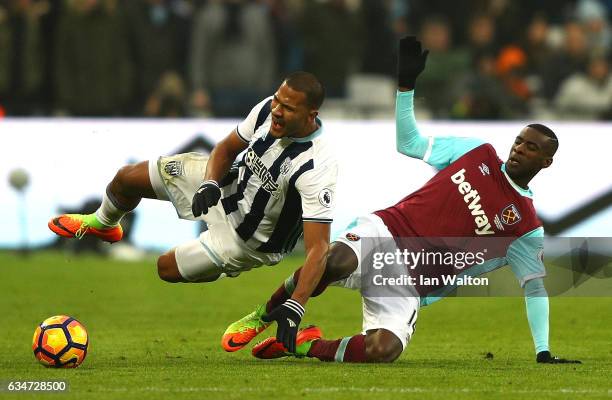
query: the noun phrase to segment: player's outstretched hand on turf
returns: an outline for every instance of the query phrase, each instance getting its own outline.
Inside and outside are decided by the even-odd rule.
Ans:
[[[298,328],[305,311],[302,305],[298,302],[292,299],[288,299],[287,301],[274,309],[269,313],[260,318],[265,322],[277,321],[277,331],[276,338],[277,342],[282,343],[290,353],[295,353],[296,349],[296,339]]]
[[[399,40],[398,71],[397,70],[398,80],[398,86],[409,89],[414,89],[417,76],[424,70],[429,50],[422,50],[421,42],[417,40],[415,36],[407,36]]]
[[[198,217],[203,214],[207,214],[209,208],[215,206],[218,202],[221,196],[221,191],[217,182],[213,180],[202,181],[192,200],[192,212],[195,217]]]
[[[556,357],[551,355],[550,351],[542,351],[537,354],[536,363],[557,364],[581,364],[582,362],[578,360],[570,360]]]

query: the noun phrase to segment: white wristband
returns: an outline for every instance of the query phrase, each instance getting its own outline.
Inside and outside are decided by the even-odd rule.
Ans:
[[[303,306],[298,302],[292,299],[287,299],[283,305],[290,309],[296,313],[302,318],[305,312],[305,310]]]
[[[202,182],[201,186],[208,184],[212,184],[216,186],[217,187],[219,187],[218,183],[214,180],[207,180]]]

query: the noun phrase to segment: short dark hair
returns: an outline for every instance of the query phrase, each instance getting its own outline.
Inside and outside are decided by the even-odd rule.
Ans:
[[[289,87],[297,91],[305,93],[307,104],[312,108],[318,110],[321,106],[325,97],[325,90],[322,84],[313,74],[302,71],[298,71],[290,74],[285,78],[285,81]]]
[[[546,126],[542,124],[536,123],[528,124],[527,127],[531,128],[548,137],[549,138],[548,142],[550,146],[551,152],[551,156],[555,154],[559,146],[559,142],[557,137],[553,130]]]

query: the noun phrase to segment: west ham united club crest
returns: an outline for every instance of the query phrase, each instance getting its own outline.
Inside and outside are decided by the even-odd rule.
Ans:
[[[360,240],[360,236],[356,234],[352,233],[349,232],[348,234],[347,232],[345,236],[347,240],[352,241],[358,241]]]
[[[511,204],[503,209],[501,213],[501,218],[502,222],[506,225],[512,225],[517,223],[521,220],[521,216],[517,208],[514,204]]]

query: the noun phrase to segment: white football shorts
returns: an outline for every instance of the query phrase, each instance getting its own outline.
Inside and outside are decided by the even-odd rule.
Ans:
[[[376,329],[386,329],[398,337],[404,349],[414,333],[420,305],[420,299],[416,290],[412,289],[413,296],[399,297],[395,296],[379,297],[368,297],[362,294],[363,314],[363,332]],[[340,242],[350,247],[356,255],[358,260],[358,267],[350,276],[343,280],[332,284],[354,290],[362,290],[362,237],[374,241],[371,250],[389,251],[389,245],[392,235],[381,219],[372,213],[355,220],[345,231],[341,233],[335,241]]]
[[[172,202],[180,219],[197,220],[202,219],[207,223],[208,230],[200,234],[199,238],[179,245],[175,249],[176,258],[179,271],[183,278],[189,281],[205,281],[222,273],[231,276],[236,276],[241,272],[264,265],[274,265],[281,260],[280,255],[275,253],[262,253],[249,248],[235,231],[226,215],[220,202],[209,210],[207,214],[197,218],[193,216],[191,208],[192,200],[204,177],[208,156],[197,153],[186,153],[166,157],[162,156],[156,161],[149,161],[149,175],[153,189],[159,199]]]

